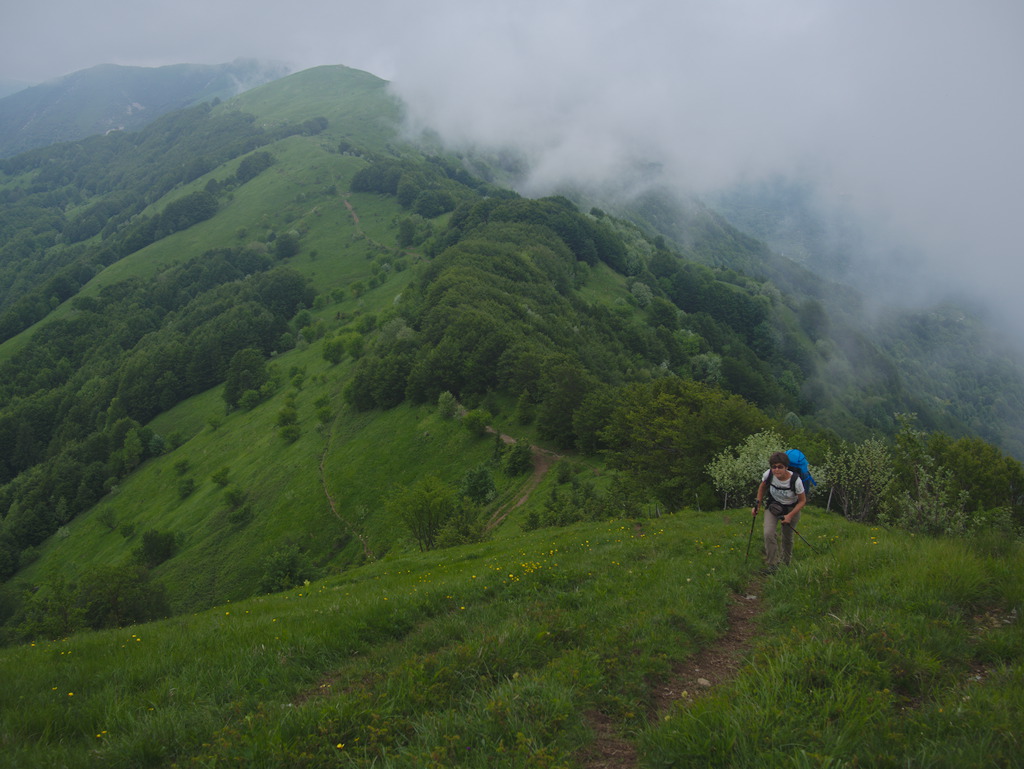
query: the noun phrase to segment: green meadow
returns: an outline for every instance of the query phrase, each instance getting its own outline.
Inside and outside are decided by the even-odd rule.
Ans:
[[[395,555],[295,589],[144,625],[80,635],[0,650],[5,682],[0,698],[0,741],[7,766],[122,767],[165,766],[352,767],[577,767],[594,760],[594,711],[611,719],[616,736],[638,748],[638,766],[1014,766],[1018,762],[1024,702],[1020,608],[1024,590],[1024,560],[1019,545],[989,540],[935,540],[851,523],[817,509],[804,517],[793,566],[770,578],[759,577],[760,558],[744,559],[749,529],[744,511],[701,512],[537,530],[443,551]],[[685,695],[663,711],[655,711],[654,686],[671,678],[674,667],[723,636],[730,597],[755,590],[761,607],[756,638],[732,678],[699,697]]]

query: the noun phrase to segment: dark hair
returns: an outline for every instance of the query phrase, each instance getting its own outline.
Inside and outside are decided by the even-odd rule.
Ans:
[[[784,452],[773,452],[769,458],[769,465],[782,464],[788,468],[789,464],[789,460],[788,455]]]

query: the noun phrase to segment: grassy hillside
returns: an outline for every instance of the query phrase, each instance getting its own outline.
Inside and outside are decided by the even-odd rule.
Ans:
[[[1024,706],[1020,612],[1024,595],[1022,551],[1006,542],[934,540],[854,524],[817,510],[804,517],[794,565],[770,580],[755,579],[758,557],[746,562],[747,512],[697,513],[546,529],[437,553],[393,555],[324,581],[170,620],[1,650],[6,685],[0,691],[0,744],[10,767],[284,766],[483,766],[558,767],[687,765],[746,767],[773,765],[991,767],[1016,765]],[[738,666],[713,687],[679,691],[678,673],[701,649],[714,649],[727,631],[727,606],[738,599],[761,607],[756,636]]]
[[[454,158],[428,155],[398,138],[400,109],[381,80],[351,69],[311,69],[220,105],[176,114],[140,133],[11,160],[0,166],[3,294],[0,354],[0,486],[0,619],[9,648],[0,650],[0,749],[11,766],[604,766],[612,754],[640,765],[1010,766],[1016,758],[1021,714],[1022,467],[982,440],[921,431],[891,413],[920,407],[924,427],[965,426],[929,392],[909,392],[897,363],[860,331],[832,328],[827,308],[738,269],[764,247],[717,222],[675,245],[598,210],[583,213],[563,197],[527,200],[469,176]],[[745,440],[766,429],[809,452],[833,503],[852,517],[965,535],[951,540],[854,523],[814,508],[802,519],[795,566],[763,580],[748,511],[717,511],[723,489],[743,499],[765,458],[741,456]],[[730,605],[758,606],[757,639],[713,687],[684,682],[680,672],[730,643]],[[712,478],[708,462],[739,447],[734,480]],[[915,327],[924,348],[936,328]]]
[[[737,269],[764,248],[719,222],[678,247],[597,209],[584,213],[563,197],[527,200],[468,175],[455,158],[430,155],[399,137],[400,108],[378,77],[342,67],[323,67],[258,88],[228,103],[176,113],[140,132],[15,158],[0,165],[0,226],[14,235],[0,247],[0,266],[11,279],[0,324],[11,335],[0,346],[0,441],[14,448],[0,457],[0,617],[7,640],[59,637],[68,631],[194,611],[291,586],[425,546],[510,537],[543,525],[716,504],[722,488],[706,471],[711,458],[766,427],[841,469],[862,447],[844,443],[895,433],[893,411],[920,411],[924,426],[963,425],[926,393],[909,393],[893,360],[856,331],[830,329],[827,310]],[[879,462],[904,474],[883,491],[898,521],[927,508],[931,530],[963,530],[997,524],[1012,534],[1024,508],[1021,467],[988,445],[906,437],[897,458]],[[514,464],[514,450],[481,431],[484,426],[565,459],[543,479]],[[443,413],[443,396],[457,396],[464,421]],[[964,499],[950,468],[972,467]],[[425,540],[416,531],[421,518],[435,528]],[[230,380],[260,380],[231,393]],[[914,482],[912,500],[898,495]]]

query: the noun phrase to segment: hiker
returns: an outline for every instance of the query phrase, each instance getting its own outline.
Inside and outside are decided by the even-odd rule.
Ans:
[[[797,473],[789,469],[789,458],[785,452],[774,452],[769,458],[770,469],[766,471],[757,490],[756,501],[751,513],[755,518],[767,492],[768,498],[763,525],[767,572],[772,573],[782,564],[788,565],[791,559],[794,533],[801,511],[807,500],[803,482]],[[778,541],[777,530],[780,521],[783,525],[781,549]]]

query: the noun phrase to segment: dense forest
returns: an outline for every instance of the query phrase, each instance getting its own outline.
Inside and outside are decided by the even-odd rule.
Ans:
[[[0,579],[12,581],[38,558],[46,543],[152,460],[182,450],[191,435],[153,430],[152,420],[213,388],[222,388],[224,414],[248,413],[275,397],[287,398],[277,420],[288,443],[297,440],[303,369],[278,363],[315,345],[329,369],[319,375],[318,430],[332,424],[331,394],[337,392],[353,423],[404,405],[431,407],[448,398],[489,419],[501,416],[552,449],[603,465],[615,481],[600,488],[570,487],[593,510],[637,511],[651,501],[667,508],[720,505],[732,482],[706,470],[712,459],[742,456],[750,436],[767,432],[814,455],[838,508],[857,520],[884,520],[931,532],[963,531],[967,517],[1012,527],[1024,524],[1020,421],[1003,418],[1024,405],[1020,368],[986,350],[979,328],[954,312],[902,317],[878,332],[831,305],[832,288],[815,289],[810,277],[774,282],[765,275],[766,247],[712,215],[694,220],[687,238],[656,230],[652,209],[632,220],[593,207],[588,211],[563,196],[527,199],[467,171],[461,159],[397,142],[363,145],[352,127],[313,111],[299,119],[271,121],[230,105],[205,105],[166,116],[137,133],[119,133],[40,149],[0,162],[0,407]],[[96,284],[112,264],[145,264],[147,248],[207,225],[215,235],[156,269]],[[389,213],[378,218],[385,245],[357,230],[342,244],[323,209],[349,207],[356,197]],[[291,199],[303,217],[285,221],[275,206],[239,215],[240,202],[287,182],[302,188]],[[176,549],[155,530],[136,548],[132,569],[158,568]],[[319,237],[332,246],[358,280],[328,277],[333,263],[309,244]],[[532,526],[572,520],[563,493]],[[967,340],[974,360],[970,369],[935,354],[961,347]],[[92,606],[95,627],[126,620]],[[334,555],[337,569],[355,552],[348,536]],[[307,166],[285,166],[288,151],[312,158]],[[24,619],[9,592],[5,617]]]

